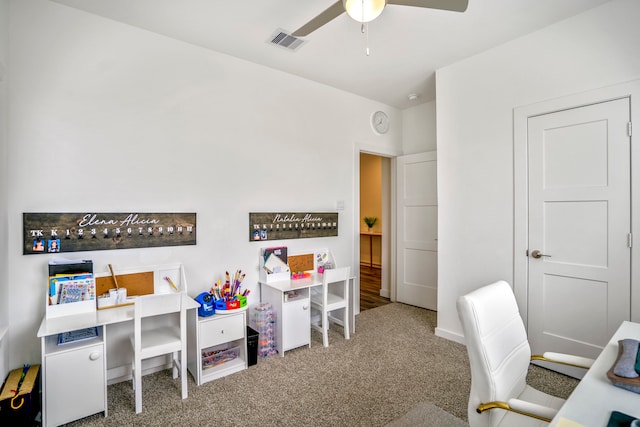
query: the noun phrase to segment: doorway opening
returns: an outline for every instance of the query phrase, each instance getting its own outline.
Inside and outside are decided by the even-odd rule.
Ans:
[[[389,255],[388,244],[391,240],[390,213],[391,215],[390,200],[391,164],[389,158],[367,153],[360,153],[360,254],[359,258],[360,272],[360,309],[365,310],[381,306],[390,303],[389,278]]]

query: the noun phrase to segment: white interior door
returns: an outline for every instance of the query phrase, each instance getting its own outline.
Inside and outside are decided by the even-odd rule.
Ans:
[[[437,311],[437,197],[436,174],[437,170],[436,151],[416,154],[397,157],[396,169],[397,175],[397,271],[396,301]]]
[[[630,192],[630,137],[627,130],[630,117],[630,100],[625,98],[528,118],[529,203],[528,288],[528,334],[533,353],[557,351],[596,357],[621,322],[630,318],[631,231]]]

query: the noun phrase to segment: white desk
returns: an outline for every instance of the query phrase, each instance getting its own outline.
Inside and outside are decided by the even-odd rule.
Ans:
[[[270,303],[276,313],[276,344],[278,353],[283,357],[285,351],[305,345],[310,346],[310,287],[321,286],[323,282],[322,275],[314,272],[308,278],[285,280],[268,283],[260,282],[261,288],[261,301]],[[350,277],[349,282],[349,316],[348,320],[351,333],[355,333],[355,316],[354,277]],[[299,296],[295,298],[288,298],[294,290]]]
[[[588,427],[602,427],[606,426],[612,411],[618,411],[640,419],[640,394],[625,390],[614,386],[607,377],[606,373],[612,366],[618,354],[618,341],[627,338],[640,340],[640,323],[635,323],[624,321],[588,371],[550,424],[551,427],[558,425],[558,421],[563,418],[576,422]]]
[[[134,317],[134,305],[130,305],[83,313],[43,319],[37,334],[41,340],[42,362],[42,423],[45,427],[58,425],[101,412],[107,416],[107,326],[132,321]],[[99,336],[94,339],[61,345],[57,345],[57,337],[60,333],[98,326]],[[199,308],[199,304],[183,292],[183,303],[187,309]]]

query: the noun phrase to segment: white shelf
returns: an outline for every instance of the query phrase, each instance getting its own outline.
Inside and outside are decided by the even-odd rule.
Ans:
[[[214,380],[246,369],[246,360],[241,355],[235,359],[213,367],[203,368],[201,377],[202,383]]]
[[[84,340],[80,340],[63,344],[58,344],[58,335],[50,335],[45,338],[45,354],[48,355],[73,351],[77,349],[98,344],[103,342],[103,336],[102,327],[98,327],[98,336],[94,338]]]

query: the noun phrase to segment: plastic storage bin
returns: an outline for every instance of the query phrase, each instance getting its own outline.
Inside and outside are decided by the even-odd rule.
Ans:
[[[240,351],[240,347],[225,348],[217,349],[214,347],[207,349],[202,350],[202,366],[203,370],[215,367],[235,359],[239,357]]]
[[[262,303],[253,307],[251,318],[251,327],[259,333],[257,353],[259,357],[266,357],[272,355],[277,354],[276,345],[276,329],[275,325],[276,319],[276,315],[270,303]]]

